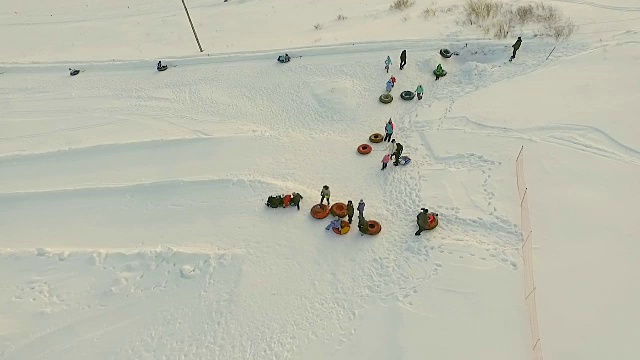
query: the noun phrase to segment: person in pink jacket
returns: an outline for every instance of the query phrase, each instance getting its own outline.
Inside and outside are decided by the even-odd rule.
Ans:
[[[391,158],[391,155],[389,154],[385,154],[382,160],[382,165],[383,163],[381,170],[387,169],[386,168]]]

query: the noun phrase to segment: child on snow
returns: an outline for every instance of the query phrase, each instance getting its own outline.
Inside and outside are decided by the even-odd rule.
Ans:
[[[388,74],[390,66],[392,63],[392,62],[390,57],[389,55],[385,61],[385,69]]]
[[[387,93],[390,93],[394,85],[391,79],[389,79],[386,84],[386,89]]]
[[[331,228],[336,228],[340,230],[341,230],[342,222],[343,221],[339,218],[336,219],[331,221],[329,225],[324,229],[329,230],[333,229]]]
[[[422,85],[421,84],[416,88],[416,92],[418,100],[421,100],[423,96],[423,92],[424,92]]]
[[[351,224],[354,213],[354,209],[353,204],[351,200],[348,200],[347,206],[347,210],[348,220],[349,224]]]
[[[383,163],[381,170],[385,170],[391,158],[391,155],[389,154],[385,154],[382,160],[382,165]]]

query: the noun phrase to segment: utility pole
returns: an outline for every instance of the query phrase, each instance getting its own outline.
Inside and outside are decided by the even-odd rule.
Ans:
[[[188,11],[187,7],[185,3],[185,0],[182,0],[183,5],[187,16],[191,26],[193,33],[201,53],[203,50],[200,43],[193,24]]]

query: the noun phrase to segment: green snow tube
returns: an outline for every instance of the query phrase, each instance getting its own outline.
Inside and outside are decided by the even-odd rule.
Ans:
[[[390,94],[382,94],[379,98],[380,102],[387,104],[393,101],[393,96]]]

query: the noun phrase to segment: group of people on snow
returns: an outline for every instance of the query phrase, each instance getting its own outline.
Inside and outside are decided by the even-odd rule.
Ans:
[[[303,198],[302,194],[295,192],[291,193],[293,194],[287,195],[283,195],[269,196],[265,205],[266,205],[272,208],[277,208],[281,207],[286,208],[290,206],[295,206],[300,211],[300,202]]]
[[[385,170],[389,162],[395,157],[394,166],[398,166],[402,160],[403,145],[398,142],[392,138],[395,128],[391,117],[385,125],[385,137],[383,138],[383,142],[389,142],[386,153],[383,157],[382,162],[382,166],[381,170]]]

